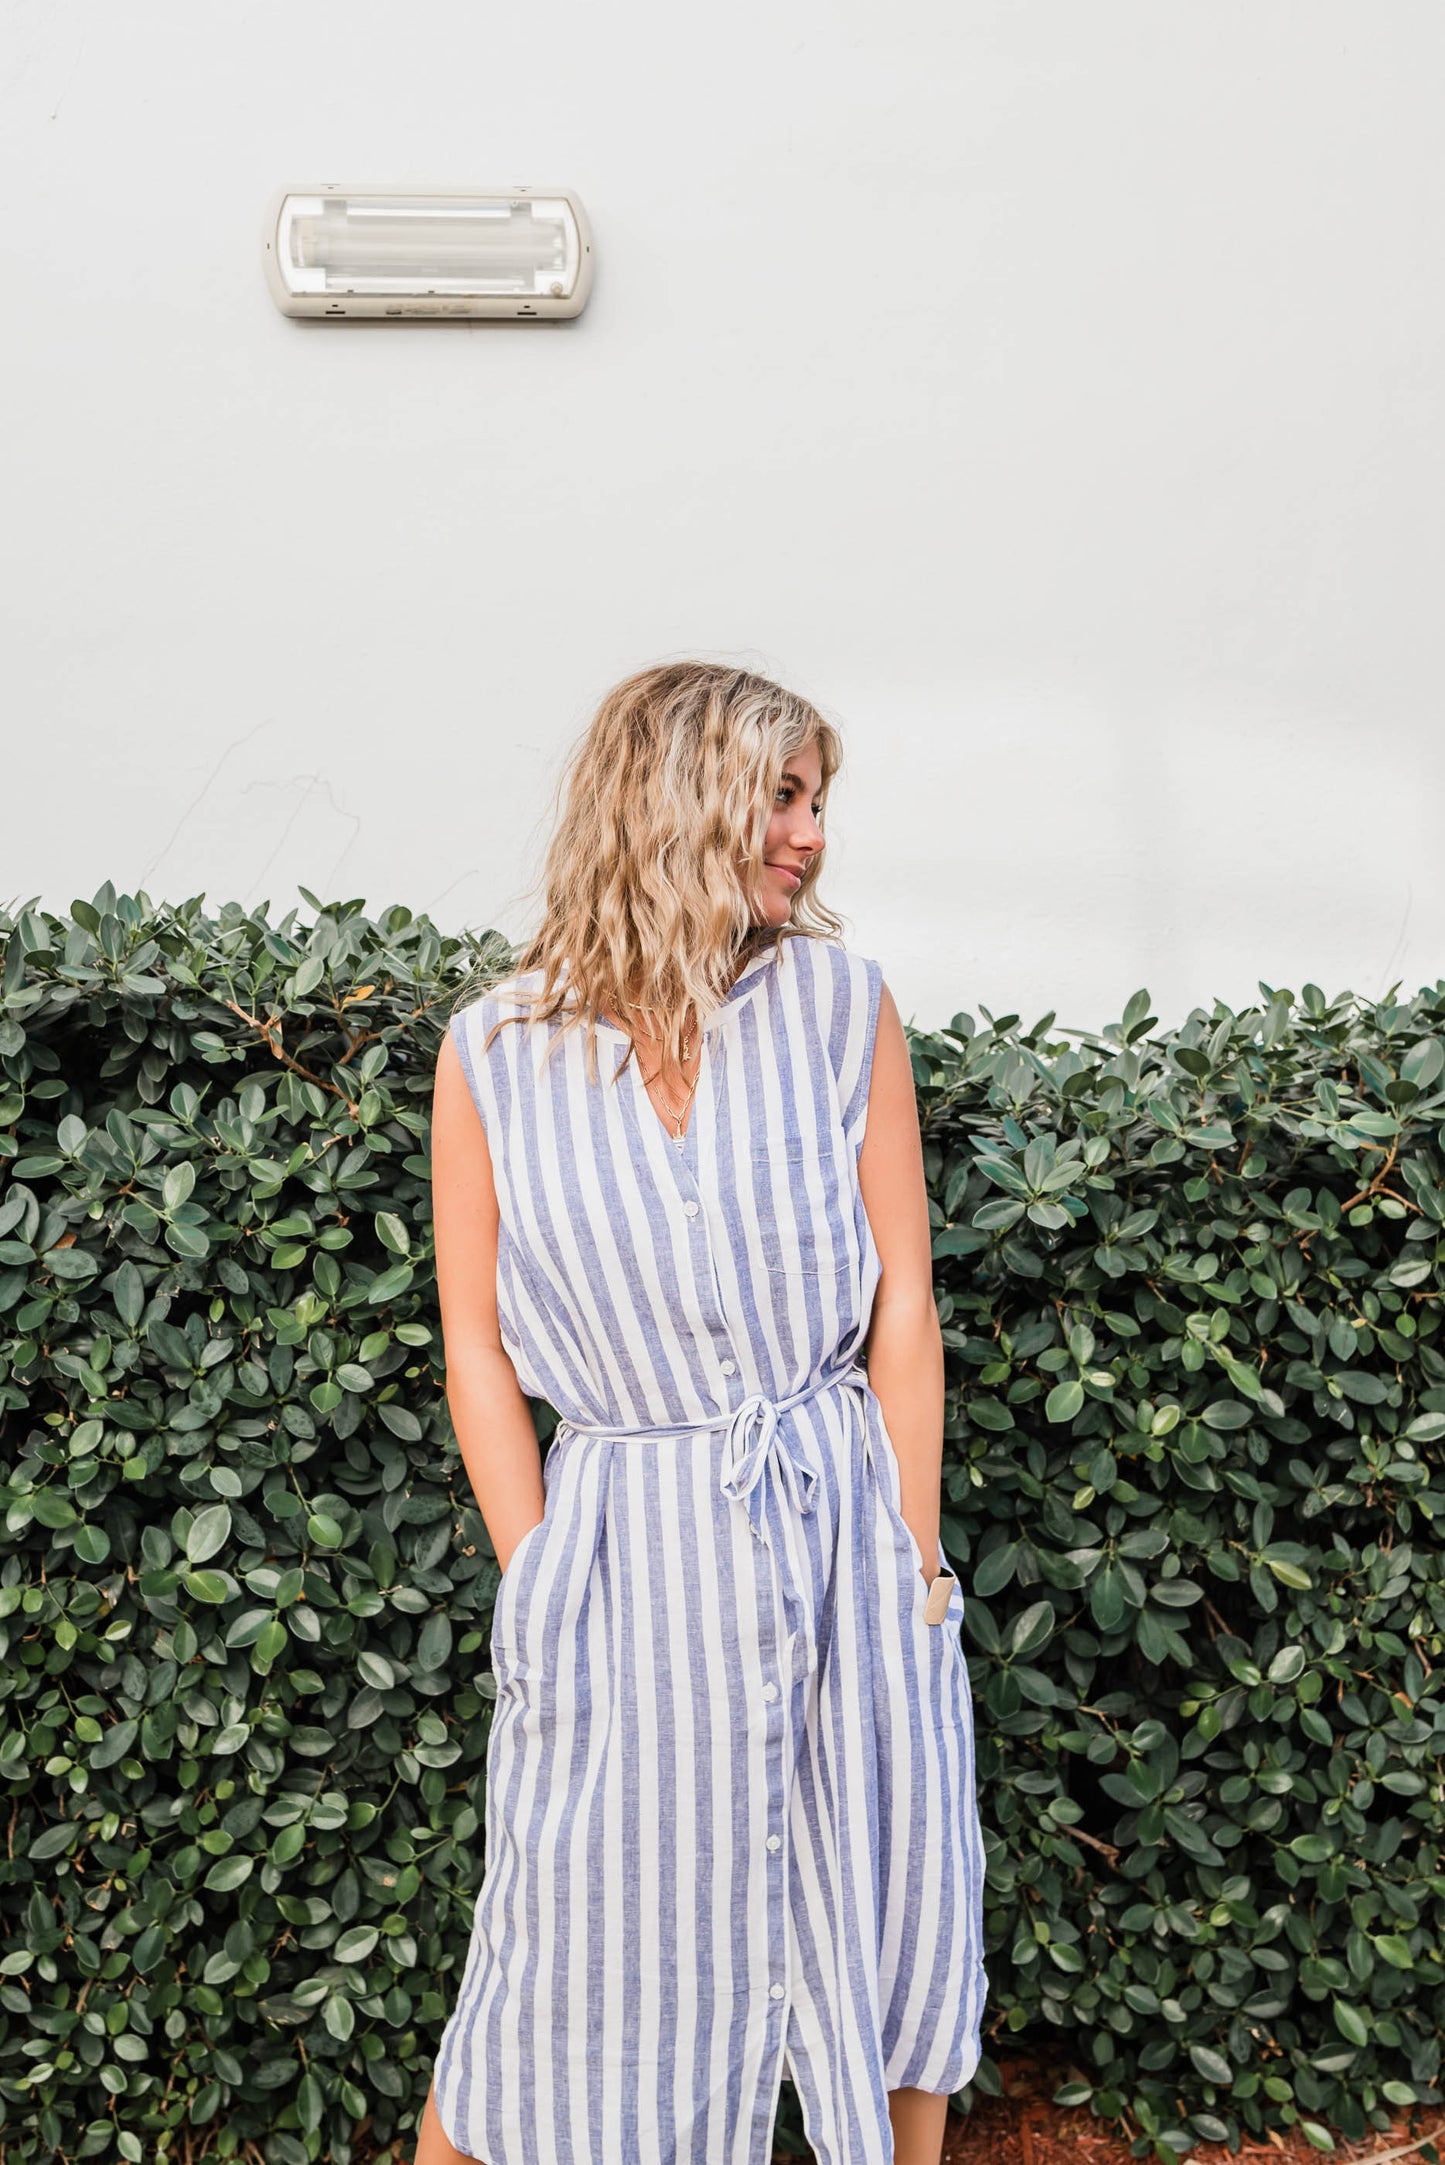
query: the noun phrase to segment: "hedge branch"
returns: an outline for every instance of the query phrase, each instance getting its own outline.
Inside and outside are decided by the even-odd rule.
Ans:
[[[264,1021],[229,998],[222,1003],[258,1033],[266,1044],[275,1059],[299,1076],[349,1104],[344,1092],[288,1053],[282,1040],[280,1018],[274,1014]]]

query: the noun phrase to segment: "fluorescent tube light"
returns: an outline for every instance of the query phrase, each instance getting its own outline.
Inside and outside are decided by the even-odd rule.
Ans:
[[[582,204],[572,191],[518,188],[474,192],[451,188],[397,192],[325,184],[279,191],[269,208],[264,238],[265,262],[273,297],[284,314],[307,317],[389,319],[538,320],[576,317],[586,304],[592,275],[591,237]]]

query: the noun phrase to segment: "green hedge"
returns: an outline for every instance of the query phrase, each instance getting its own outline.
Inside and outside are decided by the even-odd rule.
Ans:
[[[1445,1518],[1445,1368],[1440,1269],[1445,1221],[1445,982],[1404,1003],[1275,991],[1238,1016],[1221,1004],[1160,1035],[1141,992],[1116,1027],[1069,1047],[1048,1016],[1024,1032],[1016,1016],[919,1038],[914,1047],[934,1214],[938,1297],[951,1359],[944,1531],[964,1568],[988,1847],[993,2035],[1053,2033],[1078,2068],[1058,2097],[1118,2116],[1161,2156],[1298,2122],[1319,2149],[1386,2125],[1397,2108],[1440,2100],[1445,1904],[1445,1587],[1438,1527]]]
[[[500,935],[446,937],[425,918],[307,900],[308,918],[154,904],[106,890],[62,919],[33,908],[0,920],[0,1385],[6,1518],[0,1549],[0,1775],[11,1795],[0,1875],[0,2147],[7,2158],[263,2155],[271,2165],[361,2161],[394,2139],[408,2151],[463,1958],[479,1876],[494,1562],[446,1417],[429,1229],[427,1115],[438,1035],[462,981],[510,961]],[[1141,994],[1112,1032],[1068,1046],[1050,1017],[913,1035],[950,1368],[944,1537],[964,1576],[990,1866],[986,2091],[1015,2039],[1061,2043],[1075,2070],[1059,2096],[1122,2118],[1142,2155],[1304,2122],[1321,2148],[1437,2098],[1445,2015],[1440,1552],[1445,1365],[1439,1328],[1445,984],[1405,1004],[1278,994],[1159,1033]]]
[[[383,2142],[419,2118],[477,1887],[494,1560],[446,1419],[429,1231],[428,1112],[438,1036],[465,972],[507,953],[504,942],[449,939],[405,910],[319,909],[309,929],[232,909],[152,907],[107,890],[63,921],[29,910],[10,931],[0,987],[0,1378],[8,1491],[0,1596],[5,1648],[0,1772],[13,1800],[0,1900],[8,1952],[0,1960],[0,2143],[8,2158],[157,2158],[183,2123],[215,2127],[207,2157],[256,2141],[272,2165],[351,2159],[357,2121]]]

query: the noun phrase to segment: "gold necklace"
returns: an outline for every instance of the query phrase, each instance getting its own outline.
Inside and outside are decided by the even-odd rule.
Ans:
[[[681,1108],[674,1107],[665,1099],[666,1109],[675,1122],[675,1139],[682,1141],[684,1132],[682,1121],[696,1091],[701,1069],[695,1077]],[[651,1077],[646,1079],[644,1086],[650,1088],[651,1084],[657,1080],[660,1073],[660,1069]]]
[[[682,1123],[698,1087],[701,1071],[700,1064],[681,1107],[674,1106],[666,1097],[663,1101],[667,1113],[674,1121],[676,1140],[681,1141],[684,1133]],[[697,1035],[695,1028],[684,1041],[680,1063],[684,1068],[696,1045]],[[653,1084],[660,1081],[662,1070],[660,1065],[651,1075],[643,1079],[643,1087],[650,1090]],[[653,1015],[657,1012],[649,1007],[639,1005],[633,1011]],[[638,1049],[633,1038],[634,1052]]]
[[[682,1122],[702,1079],[702,1063],[698,1063],[698,1074],[694,1075],[686,1097],[679,1106],[663,1098],[669,1117],[674,1123],[674,1133],[678,1142],[682,1141]],[[698,1033],[694,1027],[682,1046],[682,1067],[686,1067],[695,1046],[698,1042]],[[652,1085],[661,1079],[662,1067],[655,1067],[650,1076],[643,1076],[643,1089],[652,1089]],[[655,1007],[644,1007],[639,1001],[635,1006],[623,1011],[635,1015],[656,1015]],[[743,971],[747,966],[747,955],[743,955]],[[633,1052],[637,1052],[637,1039],[633,1038]],[[734,984],[742,973],[734,971]]]

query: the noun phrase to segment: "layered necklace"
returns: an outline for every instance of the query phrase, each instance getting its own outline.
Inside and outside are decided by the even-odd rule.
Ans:
[[[663,1103],[667,1114],[674,1122],[674,1140],[681,1144],[684,1134],[683,1123],[698,1087],[701,1074],[701,1059],[680,1107],[674,1105],[664,1096]],[[697,1044],[697,1031],[695,1025],[684,1040],[681,1057],[681,1065],[684,1072]],[[624,1008],[624,1013],[637,1013],[656,1020],[657,1010],[641,1005]],[[652,1075],[643,1078],[643,1086],[650,1091],[654,1084],[660,1084],[662,1068],[660,1063]],[[747,969],[750,957],[745,950],[738,972],[734,972],[734,984],[743,969]],[[636,1052],[636,1041],[634,1037],[633,1044]]]
[[[674,1139],[680,1142],[684,1135],[683,1123],[698,1086],[701,1070],[700,1063],[680,1107],[673,1105],[665,1095],[663,1102],[667,1115],[673,1119],[675,1131]],[[697,1043],[697,1034],[695,1026],[685,1040],[682,1048],[681,1065],[684,1071]],[[650,1090],[654,1084],[660,1083],[662,1068],[660,1064],[652,1074],[643,1078],[644,1087]],[[638,1006],[630,1011],[654,1018],[657,1011],[645,1006]]]

